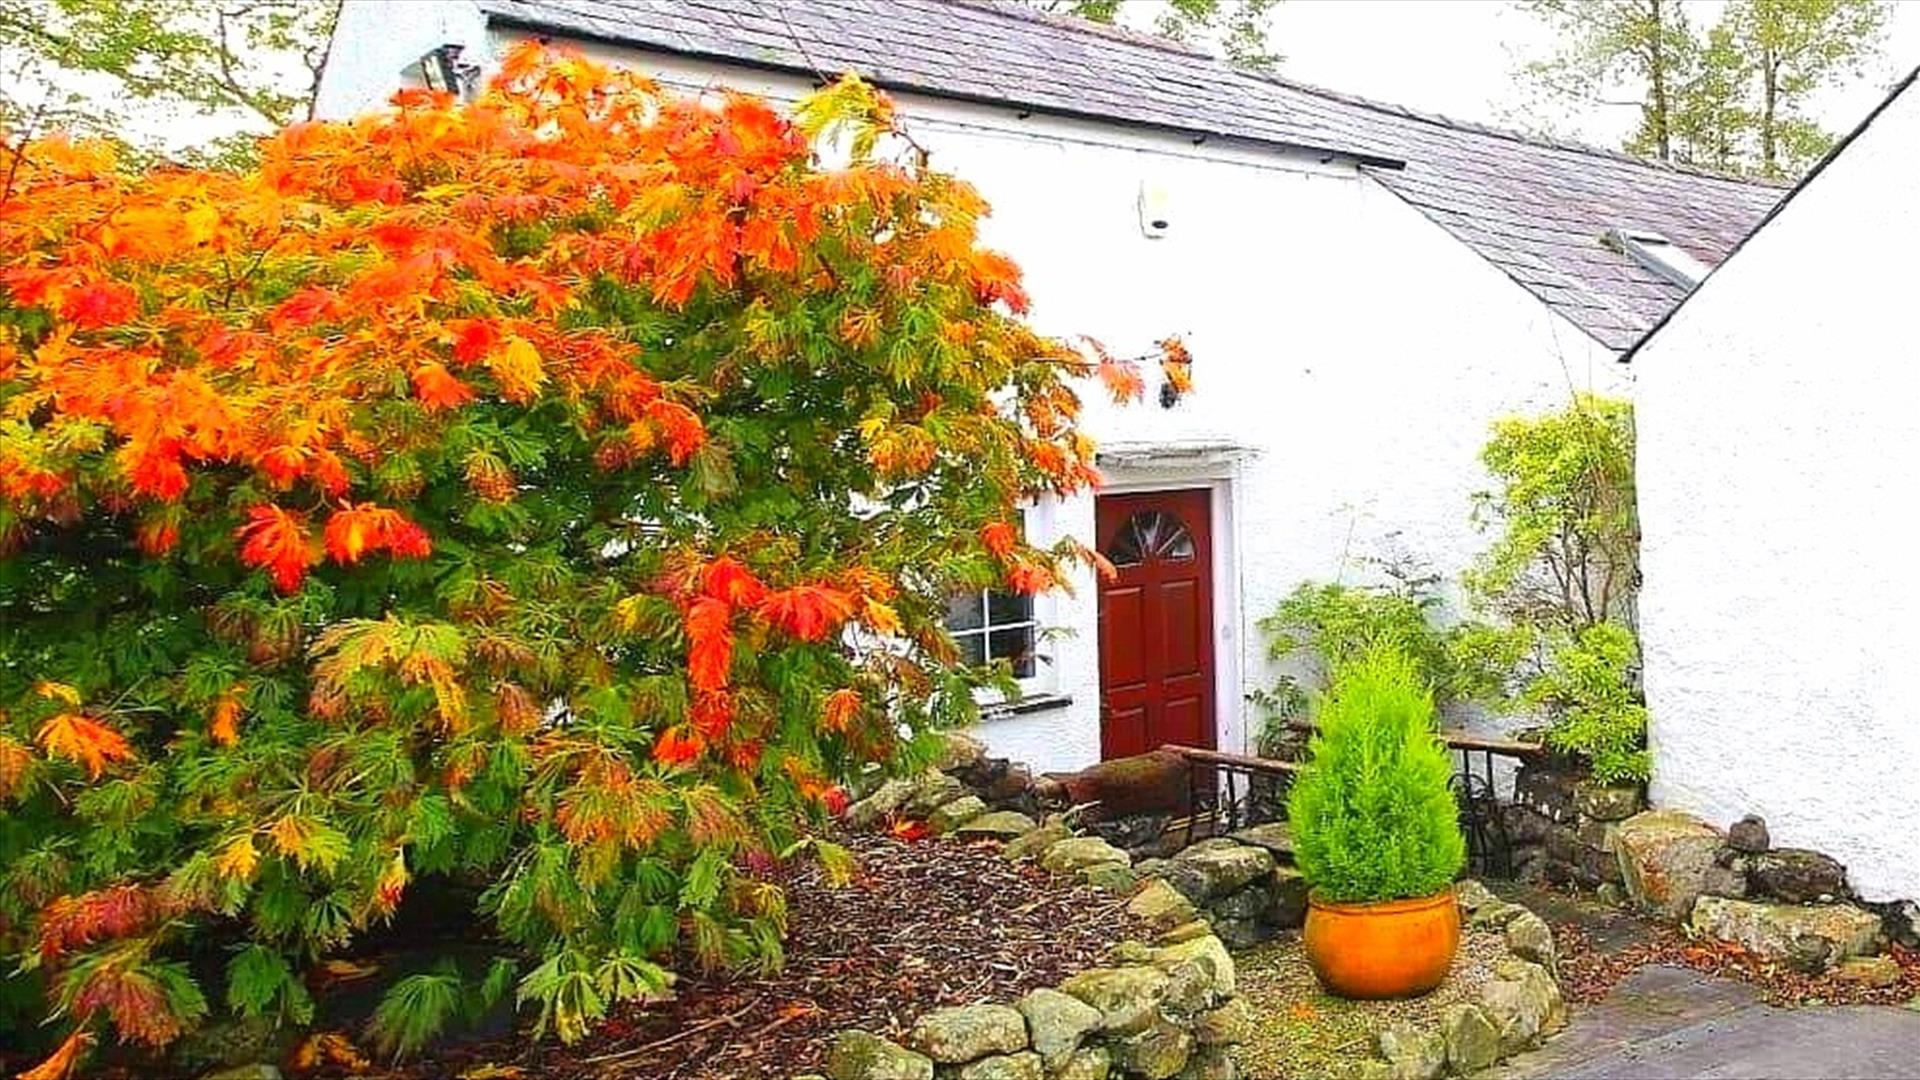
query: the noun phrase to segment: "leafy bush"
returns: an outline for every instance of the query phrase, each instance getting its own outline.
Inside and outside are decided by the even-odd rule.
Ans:
[[[1441,602],[1433,590],[1435,577],[1398,577],[1394,586],[1304,582],[1280,602],[1274,613],[1260,620],[1258,626],[1267,636],[1269,657],[1275,661],[1310,655],[1321,679],[1328,683],[1341,668],[1379,647],[1400,651],[1440,704],[1485,700],[1499,692],[1504,669],[1511,665],[1513,648],[1494,627],[1470,621],[1441,625],[1435,621]]]
[[[1582,393],[1566,409],[1536,417],[1515,417],[1497,422],[1481,457],[1497,488],[1477,497],[1479,523],[1497,534],[1468,583],[1497,612],[1515,624],[1578,630],[1608,620],[1631,623],[1631,596],[1638,583],[1638,531],[1633,477],[1634,437],[1630,402]]]
[[[1525,705],[1546,710],[1554,718],[1545,738],[1550,747],[1585,758],[1594,779],[1607,784],[1644,782],[1649,777],[1650,757],[1645,747],[1647,712],[1634,690],[1637,649],[1633,633],[1623,627],[1605,623],[1587,628],[1557,647],[1546,669],[1528,684],[1520,698]]]
[[[1319,707],[1309,766],[1295,783],[1287,803],[1297,863],[1309,884],[1325,899],[1340,902],[1373,902],[1430,896],[1446,888],[1464,864],[1466,852],[1450,782],[1452,762],[1435,733],[1433,697],[1413,662],[1393,648],[1376,648],[1341,668]]]
[[[258,172],[118,172],[101,149],[55,141],[23,147],[0,205],[0,772],[0,945],[24,958],[12,988],[41,992],[73,1058],[98,1033],[163,1047],[224,1000],[234,1012],[306,1019],[301,970],[390,918],[423,878],[473,895],[504,956],[529,956],[517,993],[562,1038],[576,1038],[614,1003],[658,993],[672,965],[777,965],[787,910],[770,872],[862,764],[924,757],[930,729],[973,719],[972,684],[940,622],[948,593],[964,588],[1048,589],[1080,546],[1030,547],[1010,524],[1024,498],[1079,489],[1094,476],[1069,377],[1099,372],[1119,397],[1138,392],[1133,361],[1092,360],[1024,328],[1017,268],[974,243],[983,201],[957,179],[874,155],[892,125],[887,101],[851,79],[801,105],[798,126],[746,96],[705,103],[663,95],[638,76],[524,47],[478,104],[407,91],[395,110],[347,124],[299,124],[265,143]],[[465,1000],[442,975],[401,983],[374,1032],[395,1051],[415,1045]],[[812,146],[828,130],[850,165],[824,170]]]
[[[1527,641],[1512,681],[1520,688],[1507,707],[1546,713],[1548,744],[1588,760],[1595,778],[1607,783],[1645,780],[1650,763],[1645,748],[1646,712],[1640,690],[1632,621],[1634,591],[1638,584],[1638,537],[1633,476],[1634,436],[1630,403],[1583,393],[1566,409],[1541,416],[1500,421],[1482,455],[1497,489],[1480,497],[1481,523],[1499,532],[1468,582],[1483,604],[1505,620]]]

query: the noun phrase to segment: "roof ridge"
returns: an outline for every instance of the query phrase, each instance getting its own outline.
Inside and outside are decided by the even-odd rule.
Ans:
[[[1199,46],[1162,35],[1078,16],[1043,10],[1020,0],[935,0],[939,4],[969,8],[1001,16],[1119,41],[1184,56],[1207,59],[1218,59],[1213,53]]]
[[[1517,143],[1593,156],[1693,177],[1783,190],[1792,186],[1790,182],[1722,172],[1697,166],[1668,162],[1586,142],[1530,133],[1450,116],[1312,84],[1279,74],[1233,66],[1236,72],[1289,89],[1334,101],[1454,130],[1470,132]]]

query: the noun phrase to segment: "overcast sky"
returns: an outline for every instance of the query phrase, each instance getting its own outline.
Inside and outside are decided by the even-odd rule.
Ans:
[[[1272,40],[1286,58],[1280,73],[1305,82],[1451,116],[1509,127],[1522,126],[1513,113],[1527,98],[1512,76],[1521,62],[1548,54],[1553,36],[1538,19],[1502,0],[1283,0],[1272,17]],[[1815,105],[1815,118],[1838,135],[1851,130],[1884,96],[1894,81],[1920,65],[1920,0],[1896,0],[1880,59],[1863,78],[1823,96]],[[1638,121],[1636,108],[1599,107],[1565,124],[1560,133],[1606,146],[1617,146]],[[1693,14],[1696,21],[1710,23],[1717,15],[1717,4],[1702,3]]]

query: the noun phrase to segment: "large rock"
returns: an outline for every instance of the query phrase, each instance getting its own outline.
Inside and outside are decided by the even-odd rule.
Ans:
[[[1177,1075],[1188,1062],[1194,1047],[1194,1038],[1187,1030],[1162,1019],[1154,1022],[1138,1033],[1113,1041],[1110,1046],[1114,1066],[1128,1075],[1150,1080],[1166,1080]]]
[[[1746,873],[1750,896],[1798,904],[1830,902],[1850,895],[1844,866],[1829,856],[1812,850],[1784,848],[1751,855],[1745,859]]]
[[[1197,910],[1188,899],[1163,880],[1150,879],[1129,902],[1126,909],[1129,914],[1156,928],[1170,928],[1184,924],[1196,918]]]
[[[1178,1080],[1238,1080],[1239,1074],[1235,1061],[1228,1047],[1220,1046],[1196,1045],[1186,1065],[1178,1075]]]
[[[1293,853],[1293,839],[1290,825],[1282,820],[1253,826],[1229,834],[1230,838],[1243,844],[1263,848],[1273,855],[1277,861],[1291,862]]]
[[[1041,866],[1050,872],[1063,875],[1072,874],[1087,868],[1102,865],[1130,866],[1131,859],[1126,853],[1096,837],[1075,837],[1062,840],[1047,848],[1041,859]]]
[[[1060,1069],[1080,1046],[1085,1038],[1101,1025],[1102,1013],[1071,995],[1047,987],[1030,992],[1018,1002],[1016,1008],[1026,1020],[1031,1047],[1042,1056],[1048,1068]]]
[[[1877,989],[1889,988],[1900,982],[1904,973],[1899,964],[1889,956],[1857,956],[1844,960],[1835,969],[1834,976],[1839,980]]]
[[[1025,1020],[1021,1012],[1010,1006],[994,1004],[982,1004],[939,1009],[924,1016],[912,1026],[907,1038],[909,1046],[937,1062],[953,1064],[968,1062],[991,1055],[1016,1053],[1028,1047],[1028,1034]]]
[[[1551,929],[1541,917],[1530,911],[1525,911],[1505,926],[1505,940],[1509,951],[1526,960],[1541,965],[1550,971],[1557,970],[1557,952]]]
[[[1447,1062],[1446,1044],[1440,1032],[1420,1028],[1403,1021],[1388,1024],[1377,1036],[1377,1046],[1381,1056],[1390,1065],[1393,1080],[1437,1080],[1445,1070]]]
[[[898,811],[914,793],[916,787],[912,781],[896,778],[887,780],[866,797],[852,804],[847,808],[846,817],[849,824],[857,829],[870,828],[886,817]]]
[[[962,837],[976,837],[1012,839],[1035,829],[1037,825],[1032,818],[1016,811],[1003,810],[985,813],[962,824],[954,831]]]
[[[1500,1034],[1494,1024],[1480,1008],[1467,1002],[1452,1005],[1442,1013],[1441,1028],[1448,1063],[1457,1074],[1466,1075],[1494,1064],[1500,1057]]]
[[[1156,1018],[1159,1005],[1170,985],[1166,974],[1153,966],[1129,966],[1116,968],[1094,968],[1075,974],[1061,984],[1060,989],[1101,1013],[1100,1030],[1124,1034],[1145,1030]]]
[[[1600,822],[1611,822],[1624,820],[1638,813],[1644,805],[1638,788],[1630,786],[1609,786],[1588,782],[1580,782],[1574,788],[1574,806],[1578,813]]]
[[[1502,1053],[1510,1054],[1534,1045],[1543,1037],[1562,1028],[1566,1021],[1564,1000],[1557,984],[1543,967],[1509,956],[1495,964],[1494,977],[1480,991],[1479,1006],[1498,1033]]]
[[[1166,880],[1196,904],[1204,904],[1226,896],[1271,873],[1275,866],[1273,855],[1263,848],[1231,843],[1218,846],[1195,845],[1176,855],[1162,873]]]
[[[951,730],[937,733],[940,744],[934,756],[933,767],[942,771],[959,771],[973,768],[981,763],[986,753],[986,746],[981,740],[964,732]]]
[[[1222,998],[1231,997],[1237,990],[1237,972],[1231,956],[1219,938],[1207,936],[1164,946],[1154,950],[1152,963],[1163,970],[1169,970],[1182,962],[1191,961],[1198,963],[1211,979],[1212,990]]]
[[[938,771],[930,771],[921,775],[915,783],[912,793],[899,810],[912,818],[925,818],[943,805],[968,794],[963,783],[953,776]]]
[[[1052,845],[1072,837],[1071,829],[1060,823],[1048,823],[1040,826],[1009,841],[1003,846],[1001,854],[1006,859],[1015,861],[1026,858],[1042,856]]]
[[[1112,1069],[1110,1053],[1103,1047],[1087,1047],[1073,1053],[1063,1065],[1053,1073],[1051,1080],[1108,1080]]]
[[[1691,924],[1696,932],[1734,943],[1763,956],[1779,960],[1803,970],[1818,970],[1851,957],[1875,953],[1881,926],[1878,916],[1847,904],[1834,904],[1809,906],[1759,903],[1722,897],[1702,896],[1694,909]]]
[[[955,1074],[956,1080],[1045,1080],[1045,1070],[1040,1055],[1030,1051],[1006,1055],[997,1055],[981,1059],[959,1068]]]
[[[1235,998],[1216,1008],[1195,1016],[1192,1028],[1197,1042],[1205,1046],[1238,1045],[1249,1041],[1255,1033],[1255,1016],[1243,998]]]
[[[1727,844],[1735,851],[1752,854],[1767,852],[1771,845],[1770,833],[1764,820],[1756,815],[1748,814],[1729,827],[1727,834]]]
[[[830,1046],[827,1073],[831,1080],[934,1080],[934,1064],[929,1058],[862,1031],[844,1031],[835,1036]]]
[[[938,836],[952,833],[985,814],[987,810],[985,802],[977,796],[965,795],[936,808],[928,817],[929,829]]]
[[[1276,867],[1268,892],[1269,902],[1267,909],[1259,917],[1261,922],[1270,927],[1280,929],[1291,929],[1303,925],[1308,907],[1309,886],[1302,874],[1290,866]]]
[[[1625,889],[1634,903],[1647,912],[1676,920],[1685,919],[1699,896],[1707,892],[1739,892],[1734,873],[1716,864],[1715,857],[1723,842],[1717,829],[1686,814],[1668,810],[1652,810],[1621,821],[1615,836],[1616,853]]]

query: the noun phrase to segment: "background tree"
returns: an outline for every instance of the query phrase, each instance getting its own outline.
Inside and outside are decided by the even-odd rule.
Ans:
[[[1522,71],[1548,98],[1585,104],[1638,104],[1642,122],[1626,142],[1629,150],[1662,160],[1672,160],[1675,98],[1696,62],[1698,43],[1679,0],[1527,0],[1523,7],[1552,24],[1561,40],[1560,50],[1550,58],[1529,62]],[[1644,94],[1635,101],[1613,96],[1620,84],[1644,85]]]
[[[1723,20],[1735,47],[1745,59],[1759,99],[1752,116],[1758,148],[1758,171],[1769,176],[1797,175],[1819,159],[1832,146],[1833,134],[1824,131],[1803,113],[1807,100],[1815,91],[1839,78],[1860,74],[1866,61],[1877,51],[1886,20],[1886,7],[1875,0],[1731,0]]]
[[[126,138],[131,112],[184,109],[199,114],[231,113],[238,125],[259,133],[308,117],[340,0],[0,0],[0,132],[11,144],[35,133],[57,128],[92,137]],[[251,139],[243,134],[201,149],[202,156],[229,153]],[[159,140],[151,134],[133,140],[144,150],[156,150]]]
[[[1176,40],[1212,46],[1235,64],[1261,70],[1272,70],[1284,59],[1269,42],[1268,17],[1281,0],[1169,0],[1156,8],[1150,27],[1156,34]],[[1143,10],[1140,4],[1128,5],[1125,0],[1031,0],[1044,10],[1106,23],[1121,21],[1121,16]]]
[[[1832,144],[1832,137],[1805,116],[1806,103],[1821,89],[1860,74],[1878,50],[1887,7],[1879,0],[1727,0],[1712,28],[1699,26],[1690,13],[1700,7],[1675,0],[1527,0],[1523,7],[1550,23],[1561,42],[1554,56],[1526,63],[1522,71],[1550,108],[1632,104],[1641,110],[1641,122],[1623,148],[1658,160],[1772,177],[1793,176],[1805,170]]]

